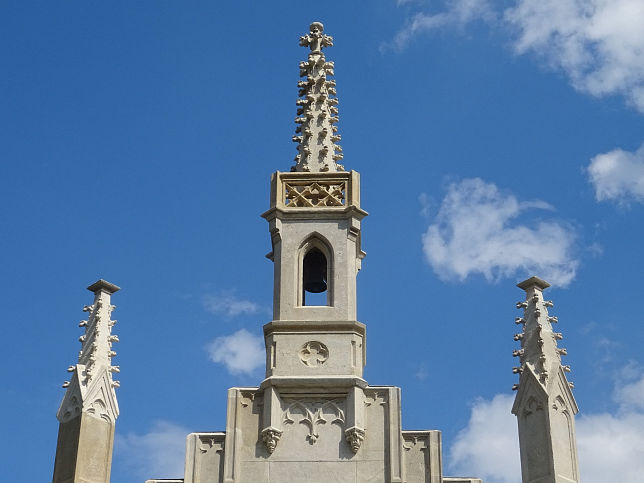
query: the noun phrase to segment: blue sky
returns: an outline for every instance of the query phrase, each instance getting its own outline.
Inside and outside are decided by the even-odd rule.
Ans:
[[[46,481],[51,478],[57,433],[56,414],[68,365],[76,360],[82,306],[92,300],[85,287],[102,277],[122,287],[115,296],[121,388],[112,481],[130,483],[149,477],[179,477],[187,432],[224,430],[227,387],[257,384],[262,379],[261,326],[270,320],[272,264],[263,257],[271,248],[266,222],[258,216],[268,207],[270,173],[289,170],[295,151],[293,136],[299,62],[307,53],[297,42],[312,20],[321,20],[336,43],[326,54],[335,66],[345,167],[362,173],[362,206],[371,214],[363,223],[363,247],[368,254],[359,277],[359,319],[368,326],[367,381],[402,386],[404,428],[443,430],[445,473],[473,474],[498,483],[519,482],[515,420],[510,414],[516,303],[523,294],[514,284],[535,274],[553,283],[546,296],[554,302],[581,413],[577,419],[582,478],[585,482],[632,481],[644,470],[644,371],[641,296],[644,178],[644,1],[632,0],[521,0],[383,1],[271,2],[3,2],[0,8],[1,100],[0,154],[2,170],[0,196],[2,275],[0,282],[6,379],[3,385],[1,442],[4,478],[17,481]]]

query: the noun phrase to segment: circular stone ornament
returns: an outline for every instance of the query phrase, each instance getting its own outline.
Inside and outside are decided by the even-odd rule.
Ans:
[[[310,367],[317,367],[325,363],[329,356],[329,351],[326,345],[318,341],[309,341],[304,344],[300,350],[299,353],[300,360],[306,365]]]

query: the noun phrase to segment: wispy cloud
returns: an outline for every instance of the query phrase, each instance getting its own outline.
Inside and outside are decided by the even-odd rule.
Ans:
[[[208,344],[207,349],[210,359],[214,362],[224,364],[231,374],[251,373],[263,365],[265,361],[265,350],[263,337],[257,336],[244,329],[241,329],[231,335],[218,337]]]
[[[439,29],[446,27],[462,27],[476,19],[491,19],[494,15],[490,6],[488,0],[454,0],[447,3],[445,10],[437,13],[430,14],[422,12],[415,13],[407,22],[405,26],[395,35],[391,43],[382,45],[382,50],[393,49],[399,51],[403,50],[408,44],[412,38],[421,33]],[[409,2],[398,2],[398,5]]]
[[[624,205],[630,201],[644,202],[644,144],[637,151],[633,152],[616,149],[593,157],[587,169],[588,174],[595,191],[595,196],[598,201],[612,200]]]
[[[575,276],[578,262],[573,253],[575,230],[563,222],[531,220],[529,224],[521,224],[516,222],[520,214],[522,223],[526,222],[526,211],[530,209],[553,209],[543,201],[521,202],[511,194],[504,194],[494,184],[485,182],[477,177],[451,184],[434,220],[423,236],[423,247],[426,258],[437,275],[443,279],[463,281],[471,274],[481,274],[489,281],[517,275],[538,275],[557,285],[566,286]]]
[[[592,413],[580,414],[576,421],[577,442],[581,479],[586,483],[604,483],[610,481],[639,481],[644,470],[644,461],[641,457],[641,449],[644,445],[644,376],[640,371],[639,377],[613,391],[617,407],[613,413]],[[449,470],[454,473],[475,475],[484,478],[485,483],[513,483],[521,481],[516,418],[510,412],[514,396],[499,394],[491,400],[480,399],[473,404],[468,425],[459,434],[449,452]]]
[[[430,14],[421,11],[412,14],[405,25],[395,36],[390,46],[399,51],[405,48],[411,39],[422,33],[442,28],[462,28],[472,21],[483,20],[510,33],[512,46],[518,54],[532,53],[552,67],[566,74],[575,88],[595,96],[622,95],[640,111],[644,113],[644,30],[641,25],[644,14],[644,3],[640,0],[515,0],[507,9],[494,11],[490,2],[483,0],[456,0],[445,2],[443,10]]]
[[[427,379],[429,375],[429,373],[427,369],[426,364],[422,363],[418,366],[418,367],[414,375],[418,380],[423,381]]]
[[[228,317],[233,317],[245,314],[253,314],[265,310],[263,307],[252,301],[237,297],[233,291],[224,291],[217,293],[204,296],[203,299],[204,308],[211,313]]]
[[[179,425],[166,421],[161,420],[155,422],[151,430],[143,435],[130,432],[123,435],[117,433],[115,437],[115,458],[118,462],[118,466],[125,467],[130,472],[143,480],[151,478],[182,478],[184,474],[184,466],[186,438],[190,431]]]

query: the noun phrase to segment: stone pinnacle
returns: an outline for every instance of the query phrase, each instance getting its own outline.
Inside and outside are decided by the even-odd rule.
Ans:
[[[300,75],[302,79],[298,83],[300,97],[297,101],[296,134],[292,140],[297,143],[298,153],[295,158],[295,166],[290,170],[301,172],[315,172],[344,171],[344,167],[336,162],[343,158],[341,147],[337,143],[341,138],[337,131],[338,114],[335,81],[326,78],[334,75],[334,62],[327,62],[322,48],[333,46],[333,38],[323,33],[324,26],[319,22],[312,22],[308,35],[300,37],[300,45],[311,48],[308,59],[300,63]]]

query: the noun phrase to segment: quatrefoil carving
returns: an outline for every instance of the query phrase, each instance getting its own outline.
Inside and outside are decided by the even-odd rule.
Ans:
[[[310,367],[317,367],[325,363],[329,356],[329,351],[326,345],[317,341],[309,341],[303,345],[299,352],[299,357],[304,364]]]

